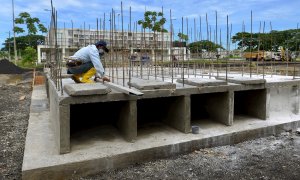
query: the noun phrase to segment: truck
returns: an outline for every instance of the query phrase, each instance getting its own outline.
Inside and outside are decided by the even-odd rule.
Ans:
[[[244,58],[247,60],[257,61],[264,60],[266,56],[265,52],[263,51],[256,51],[252,52],[244,52],[242,56]]]
[[[259,61],[265,60],[266,61],[291,61],[291,57],[282,47],[280,50],[276,52],[266,51],[262,51],[244,52],[242,56],[242,57],[246,59],[246,60]]]

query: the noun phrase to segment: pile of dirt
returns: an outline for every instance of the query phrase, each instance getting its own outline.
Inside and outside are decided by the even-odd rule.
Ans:
[[[8,60],[7,59],[3,59],[1,60],[0,61],[0,74],[24,74],[22,73],[26,72],[31,70],[24,69],[17,66]]]

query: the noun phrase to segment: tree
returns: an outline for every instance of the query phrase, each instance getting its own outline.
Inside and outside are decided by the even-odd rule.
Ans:
[[[180,38],[178,39],[181,40],[185,42],[188,41],[188,35],[186,35],[182,33],[178,33],[178,35],[176,35]]]
[[[47,32],[47,28],[42,24],[40,22],[39,18],[33,17],[31,17],[29,13],[25,12],[21,12],[23,13],[20,13],[18,18],[15,18],[15,23],[18,24],[23,24],[27,26],[27,31],[29,35],[35,35],[38,31],[38,30],[43,33],[45,33]],[[17,26],[15,26],[14,31],[15,32],[18,34],[20,33],[24,33],[26,31],[22,28]],[[37,28],[36,26],[37,24]]]
[[[37,53],[36,49],[35,49],[31,47],[26,47],[25,51],[24,49],[24,54],[22,62],[22,64],[33,64],[37,59]]]
[[[207,50],[208,51],[217,51],[217,49],[224,49],[223,47],[210,41],[206,40],[204,40],[195,42],[189,44],[188,46],[192,54],[193,53],[201,53],[203,49]]]
[[[150,11],[146,11],[144,14],[144,20],[139,20],[138,23],[140,26],[141,24],[144,29],[148,29],[147,28],[153,31],[154,32],[168,32],[167,30],[163,28],[164,23],[165,25],[166,20],[167,19],[163,17],[163,13],[161,12]]]
[[[44,42],[45,37],[41,35],[25,35],[27,36],[22,36],[16,37],[16,42],[18,49],[22,52],[29,46],[34,48],[36,49],[38,44],[43,44]],[[8,51],[9,47],[9,42],[13,42],[13,37],[9,38],[7,38],[3,44],[5,46],[0,50],[4,51]],[[13,43],[11,43],[11,49],[13,49]],[[11,53],[13,53],[12,51]]]
[[[9,57],[8,54],[8,52],[6,51],[1,50],[0,53],[0,57],[1,59]]]
[[[300,30],[294,29],[290,30],[278,31],[272,31],[268,33],[253,33],[252,36],[252,40],[251,38],[251,34],[247,32],[240,32],[236,33],[236,35],[232,37],[232,42],[234,43],[238,43],[238,49],[240,49],[246,51],[250,51],[250,47],[253,51],[261,50],[272,51],[277,51],[280,46],[293,51],[298,49],[299,48],[300,38]]]

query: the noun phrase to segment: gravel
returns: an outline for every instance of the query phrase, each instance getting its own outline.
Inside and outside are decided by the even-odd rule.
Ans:
[[[293,132],[286,132],[279,135],[262,138],[249,141],[230,146],[225,146],[212,148],[200,149],[191,153],[164,159],[155,160],[139,164],[135,164],[122,169],[107,171],[84,177],[77,177],[72,179],[88,180],[99,179],[192,179],[260,179],[264,180],[299,179],[300,175],[300,134]],[[8,85],[0,83],[0,133],[1,137],[0,142],[0,179],[21,179],[21,171],[23,156],[25,139],[29,116],[29,112],[31,93],[31,83],[20,83],[16,85]]]
[[[297,136],[296,133],[287,132],[279,135],[248,141],[230,146],[225,146],[212,148],[200,149],[191,153],[170,158],[157,160],[140,164],[133,165],[123,169],[99,173],[91,176],[77,178],[82,180],[95,179],[188,179],[192,180],[201,179],[223,179],[248,179],[279,180],[285,179],[294,180],[299,179],[300,175],[300,136]]]
[[[29,116],[29,111],[31,95],[31,83],[19,85],[0,85],[0,137],[1,135],[0,144],[0,179],[21,179],[21,170],[23,158],[25,139],[27,128]]]

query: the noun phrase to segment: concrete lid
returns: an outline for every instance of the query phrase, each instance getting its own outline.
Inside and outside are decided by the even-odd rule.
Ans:
[[[264,84],[267,82],[265,81],[267,80],[258,78],[242,77],[230,77],[232,78],[227,78],[227,81],[232,83],[241,84]],[[222,80],[226,80],[226,78],[224,77],[214,77],[217,79]]]
[[[107,87],[102,84],[98,83],[88,83],[90,84],[84,83],[80,83],[82,84],[68,84],[64,85],[64,89],[68,95],[73,96],[77,96],[94,95],[98,95],[107,94],[112,91],[111,90],[111,89]]]
[[[227,85],[227,82],[223,80],[212,79],[198,78],[187,78],[189,79],[184,79],[184,82],[186,84],[199,87],[206,86],[212,86]],[[177,79],[178,84],[183,82],[183,79],[181,78]]]
[[[153,80],[135,79],[131,79],[133,80],[129,83],[128,81],[128,85],[129,85],[137,89],[142,90],[147,90],[164,89],[175,89],[177,85],[170,82],[161,81],[157,80]]]

